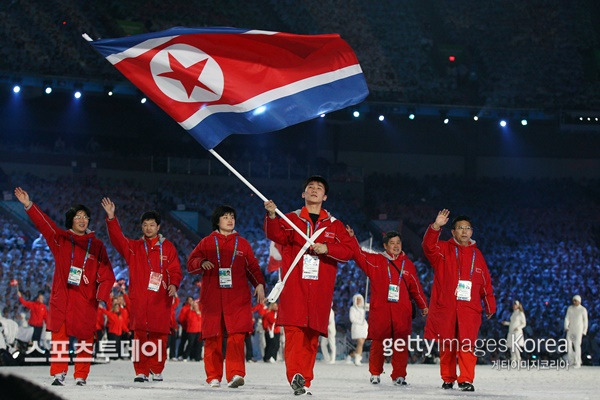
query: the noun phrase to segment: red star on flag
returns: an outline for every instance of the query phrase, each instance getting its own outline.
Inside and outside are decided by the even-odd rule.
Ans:
[[[215,93],[214,91],[200,81],[200,77],[208,60],[208,58],[193,64],[187,68],[178,61],[173,55],[169,53],[169,64],[172,70],[172,71],[159,74],[158,76],[162,76],[180,81],[187,93],[188,97],[190,97],[195,87],[199,87],[202,89]]]

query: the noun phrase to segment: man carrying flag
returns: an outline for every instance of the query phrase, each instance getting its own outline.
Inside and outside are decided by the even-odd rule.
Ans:
[[[330,308],[332,301],[338,262],[347,262],[352,256],[352,240],[342,223],[321,207],[327,196],[329,186],[326,180],[320,176],[312,176],[305,181],[302,197],[305,201],[305,206],[287,215],[289,220],[308,235],[315,243],[305,252],[305,238],[300,235],[284,220],[276,216],[276,204],[271,200],[265,202],[266,214],[264,228],[267,238],[283,246],[283,263],[282,274],[287,273],[294,258],[300,253],[301,257],[296,267],[290,274],[285,287],[281,294],[277,324],[284,327],[286,375],[295,395],[306,394],[314,376],[313,372],[320,335],[327,337]]]

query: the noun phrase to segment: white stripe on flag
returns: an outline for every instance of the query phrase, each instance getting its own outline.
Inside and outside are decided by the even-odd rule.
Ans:
[[[134,58],[139,56],[150,50],[167,42],[174,38],[180,35],[175,35],[173,36],[169,36],[157,38],[150,39],[140,43],[127,49],[122,52],[112,54],[106,57],[109,62],[114,65],[123,60],[129,58]]]
[[[235,112],[242,113],[250,111],[271,102],[312,88],[330,83],[352,76],[363,73],[359,64],[354,64],[343,68],[307,78],[262,93],[241,103],[234,105],[222,104],[204,107],[200,109],[187,119],[179,123],[184,129],[189,130],[193,128],[206,118],[213,114],[224,112]]]

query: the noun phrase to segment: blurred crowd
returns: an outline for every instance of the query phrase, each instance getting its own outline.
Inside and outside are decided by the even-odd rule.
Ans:
[[[8,39],[0,49],[0,71],[115,80],[122,79],[116,70],[92,49],[80,36],[85,32],[95,39],[167,29],[174,26],[229,26],[306,34],[339,33],[355,49],[371,90],[371,99],[397,102],[483,105],[495,107],[547,107],[596,108],[600,106],[599,67],[595,54],[599,46],[597,8],[592,1],[564,2],[557,0],[538,0],[531,2],[489,2],[476,4],[467,0],[418,2],[385,0],[374,2],[351,0],[342,3],[331,0],[291,0],[247,1],[242,8],[233,0],[215,2],[203,0],[167,3],[154,0],[142,2],[109,0],[94,3],[59,0],[54,2],[11,0],[0,4],[0,34]]]
[[[484,254],[491,273],[498,305],[497,317],[482,324],[481,337],[498,339],[506,336],[506,329],[500,322],[510,318],[512,301],[518,300],[523,304],[527,317],[526,338],[563,338],[562,321],[572,296],[579,293],[590,314],[589,341],[596,346],[599,327],[594,315],[600,310],[598,291],[600,284],[600,206],[600,186],[598,181],[575,181],[571,179],[521,181],[510,179],[470,179],[446,176],[417,179],[399,175],[393,176],[375,174],[366,178],[364,204],[349,196],[329,199],[326,205],[328,210],[355,230],[358,240],[366,244],[370,234],[369,220],[395,221],[405,234],[413,235],[417,240],[404,239],[404,250],[414,262],[426,293],[430,293],[433,273],[420,248],[420,239],[440,208],[448,208],[452,213],[472,216],[474,229],[473,237]],[[217,184],[162,182],[156,192],[148,192],[136,182],[119,179],[79,178],[43,179],[28,175],[12,176],[12,181],[28,189],[32,199],[58,223],[62,224],[65,210],[75,202],[86,204],[92,211],[90,227],[106,244],[117,279],[128,279],[125,263],[108,241],[100,199],[108,195],[117,205],[116,213],[127,237],[140,236],[138,220],[143,211],[156,208],[166,213],[181,204],[207,218],[217,204],[231,204],[237,211],[236,228],[251,244],[267,279],[267,292],[277,280],[277,272],[268,273],[269,245],[262,228],[265,208],[260,200],[233,177]],[[40,291],[49,292],[54,261],[43,240],[35,235],[26,233],[7,217],[0,216],[0,303],[3,316],[19,321],[23,320],[26,310],[17,302],[16,289],[9,284],[15,278],[25,298],[32,299]],[[343,335],[349,330],[348,311],[355,293],[365,294],[366,281],[363,274],[352,261],[339,267],[333,306],[339,333]],[[168,218],[161,226],[161,232],[175,244],[183,266],[200,237],[209,233],[201,231],[194,237]],[[291,211],[301,206],[300,187],[297,191],[268,188],[268,192],[277,194],[277,203],[282,210]],[[199,298],[198,280],[185,272],[178,297]],[[422,334],[424,319],[419,316],[414,322],[414,334]],[[374,236],[374,249],[381,249],[379,237]]]

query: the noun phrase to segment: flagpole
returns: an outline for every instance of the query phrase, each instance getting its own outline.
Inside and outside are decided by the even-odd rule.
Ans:
[[[365,303],[367,303],[368,299],[369,278],[368,276],[367,276],[366,280],[365,297]],[[372,234],[370,234],[369,245],[369,250],[372,250],[372,244],[373,238]]]
[[[260,198],[265,202],[269,200],[260,192],[232,166],[224,159],[213,149],[207,150],[216,158],[235,175],[250,189]],[[314,245],[313,241],[284,214],[277,208],[276,208],[275,212],[306,240],[309,244]]]

